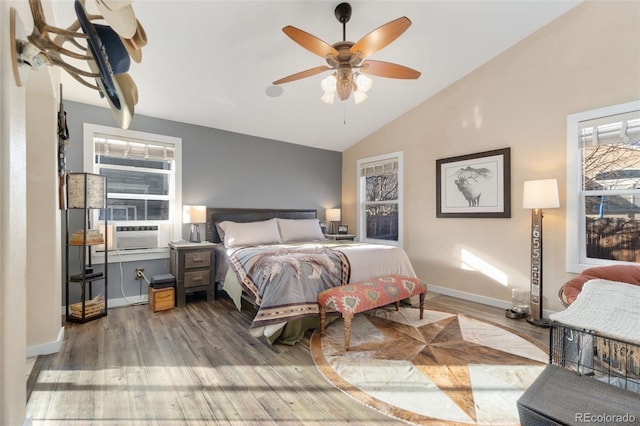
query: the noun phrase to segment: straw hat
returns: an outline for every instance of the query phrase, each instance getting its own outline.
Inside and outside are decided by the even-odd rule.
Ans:
[[[136,30],[136,18],[131,4],[134,0],[96,0],[97,5],[105,21],[122,37],[126,39],[132,38],[135,34]]]
[[[134,113],[135,107],[138,101],[138,89],[132,77],[127,73],[123,73],[114,76],[113,82],[115,90],[112,96],[108,95],[103,83],[102,79],[97,79],[98,85],[108,102],[114,117],[121,128],[126,129],[130,126]],[[89,66],[93,72],[97,72],[97,64],[93,61],[89,61]]]
[[[136,21],[136,32],[132,38],[125,38],[121,37],[123,43],[126,49],[130,56],[135,62],[140,63],[142,59],[142,49],[147,43],[147,36],[145,31],[139,21]]]

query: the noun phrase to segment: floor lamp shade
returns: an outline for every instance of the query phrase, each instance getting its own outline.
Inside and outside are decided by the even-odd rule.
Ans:
[[[559,200],[557,183],[557,179],[546,179],[542,180],[524,181],[523,198],[523,208],[531,209],[554,208],[560,207]]]
[[[191,224],[190,241],[191,242],[197,243],[201,242],[200,237],[199,223],[206,223],[206,206],[200,205],[183,205],[183,223]]]
[[[523,208],[532,209],[531,224],[531,256],[530,297],[530,315],[527,321],[533,325],[543,327],[550,327],[550,322],[543,318],[543,255],[542,208],[559,208],[559,199],[556,179],[545,179],[543,180],[525,181],[523,191]]]

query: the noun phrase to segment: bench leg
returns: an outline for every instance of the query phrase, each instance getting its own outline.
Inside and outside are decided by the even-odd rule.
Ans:
[[[399,311],[400,303],[400,301],[396,301],[395,304],[396,311]]]
[[[321,337],[324,337],[325,333],[326,319],[326,309],[324,306],[320,305],[319,304],[320,320],[320,333]]]
[[[420,314],[418,318],[423,319],[424,306],[425,294],[426,293],[421,293],[419,296],[419,310]]]
[[[343,314],[344,324],[344,331],[345,347],[345,351],[349,350],[350,339],[351,329],[351,323],[353,318],[353,314]]]

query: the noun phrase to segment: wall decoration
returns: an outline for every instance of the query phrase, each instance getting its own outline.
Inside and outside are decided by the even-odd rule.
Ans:
[[[60,28],[47,24],[41,0],[29,0],[33,23],[32,33],[27,35],[22,22],[15,8],[10,8],[10,35],[11,63],[16,84],[20,88],[28,76],[27,69],[37,70],[44,66],[58,66],[78,82],[85,86],[98,92],[101,98],[106,99],[119,126],[126,130],[130,125],[138,99],[138,89],[129,72],[131,59],[139,63],[142,58],[141,48],[147,44],[146,33],[137,19],[132,8],[132,0],[96,0],[101,15],[90,15],[85,8],[85,0],[75,0],[74,8],[77,19],[66,28]]]
[[[510,181],[510,148],[504,148],[495,150],[441,159],[436,160],[436,216],[440,218],[511,218]]]

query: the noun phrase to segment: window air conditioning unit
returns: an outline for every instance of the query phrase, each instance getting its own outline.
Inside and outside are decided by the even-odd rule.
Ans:
[[[115,225],[114,241],[115,249],[121,250],[140,249],[157,248],[158,246],[159,230],[157,225],[141,225],[137,226],[121,225]]]

